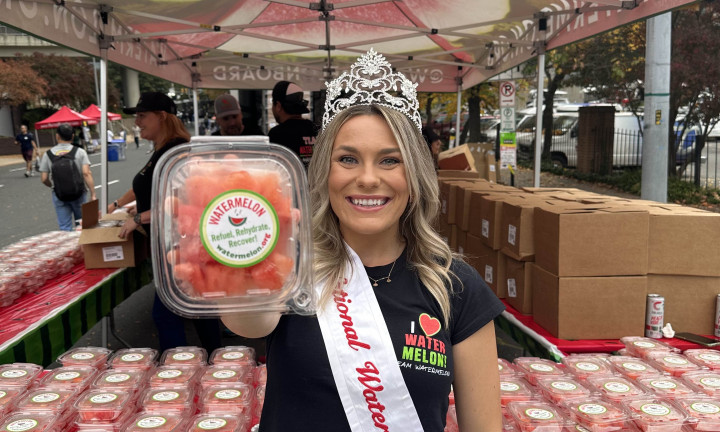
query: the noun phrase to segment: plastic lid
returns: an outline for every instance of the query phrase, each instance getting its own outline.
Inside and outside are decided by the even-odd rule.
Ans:
[[[114,422],[130,407],[132,400],[131,393],[125,390],[105,389],[94,389],[83,393],[74,405],[78,412],[80,422]]]
[[[204,432],[208,431],[221,432],[244,432],[250,428],[250,421],[246,416],[242,415],[216,414],[198,414],[192,418],[188,431],[191,432]]]
[[[685,382],[678,378],[665,375],[659,375],[655,376],[640,377],[636,381],[660,397],[676,398],[684,395],[695,394],[694,390],[688,386]]]
[[[250,385],[242,384],[216,384],[208,387],[202,394],[199,403],[202,413],[224,413],[243,414],[248,413],[253,404],[254,396],[254,390]]]
[[[210,361],[211,364],[220,365],[220,364],[235,365],[250,364],[255,365],[255,351],[252,347],[242,346],[228,346],[219,348],[213,351]]]
[[[563,401],[578,398],[589,398],[592,392],[579,381],[570,376],[565,377],[550,377],[538,379],[537,387],[541,394],[546,398],[557,404]]]
[[[215,316],[241,312],[293,312],[308,315],[316,312],[315,295],[312,288],[312,243],[306,174],[300,160],[286,147],[268,143],[265,137],[218,137],[210,139],[193,139],[190,143],[172,148],[158,161],[153,180],[152,231],[161,234],[153,237],[153,269],[159,297],[174,313],[191,318]]]
[[[546,376],[558,376],[565,375],[565,372],[561,369],[559,364],[549,360],[533,357],[521,357],[515,359],[514,363],[520,372],[522,372],[527,380],[534,385],[539,377]]]
[[[69,388],[77,390],[82,390],[92,381],[97,373],[95,367],[78,365],[79,366],[64,366],[52,370],[40,382],[41,386],[49,388]]]
[[[96,367],[103,365],[107,360],[112,351],[106,348],[96,347],[84,347],[82,348],[78,348],[72,349],[59,356],[57,360],[60,363],[64,366],[81,365],[86,365]]]
[[[608,359],[617,372],[632,379],[636,379],[642,376],[648,376],[661,374],[661,372],[642,359],[630,356],[610,356]]]
[[[93,387],[98,388],[117,388],[136,389],[144,382],[147,371],[137,368],[118,367],[118,368],[109,369],[102,372],[97,376],[93,383]]]
[[[704,368],[695,363],[691,362],[687,357],[681,354],[661,351],[655,351],[647,353],[647,358],[649,363],[657,368],[670,374],[679,377],[688,372],[704,369]]]
[[[609,400],[618,401],[633,397],[649,395],[649,392],[641,385],[625,377],[615,376],[592,376],[588,378],[588,383],[596,390]]]
[[[631,355],[641,357],[645,357],[647,353],[654,351],[661,351],[680,352],[680,350],[659,340],[645,337],[631,336],[621,337],[619,342],[623,343]]]
[[[36,412],[27,412],[23,411],[14,413],[4,418],[0,423],[0,430],[4,432],[33,432],[54,431],[56,426],[59,426],[57,416],[53,414]]]
[[[561,430],[560,428],[567,424],[567,420],[562,416],[556,407],[548,403],[540,401],[514,401],[507,404],[507,411],[517,424],[521,431],[528,431],[535,430],[542,431],[547,429],[548,430]]]
[[[674,399],[680,407],[681,406],[690,417],[690,421],[694,426],[694,430],[703,431],[715,431],[720,430],[720,399],[704,396],[692,395],[688,395]]]
[[[254,384],[253,374],[254,368],[250,365],[214,365],[205,369],[204,373],[200,379],[201,388],[206,389],[211,385],[225,383],[236,384],[234,383]]]
[[[498,372],[501,377],[506,376],[513,376],[518,374],[518,373],[514,365],[510,362],[502,358],[498,358]]]
[[[165,365],[157,368],[153,371],[148,382],[149,387],[178,386],[192,387],[196,384],[197,376],[202,367],[197,365]]]
[[[64,410],[64,408],[73,402],[77,393],[75,389],[54,389],[40,388],[29,392],[18,402],[16,409],[20,411],[35,412],[46,412],[56,414]]]
[[[586,398],[566,401],[563,405],[571,417],[581,426],[591,431],[611,431],[630,430],[631,419],[628,413],[618,404],[598,398]]]
[[[24,389],[17,387],[6,387],[4,388],[0,388],[0,410],[7,407],[13,407],[15,404],[24,393]]]
[[[534,393],[531,385],[527,381],[522,378],[514,376],[505,376],[500,378],[500,389],[501,405],[505,406],[512,401],[528,401],[534,398]]]
[[[701,392],[711,396],[720,396],[720,372],[691,371],[683,375],[682,379],[688,383],[699,392]]]
[[[561,361],[570,373],[582,379],[595,375],[608,375],[614,373],[611,366],[606,359],[607,356],[579,354],[575,354],[563,358]]]
[[[111,367],[116,368],[122,367],[133,368],[139,368],[147,370],[155,365],[155,361],[158,355],[158,351],[150,348],[130,348],[116,351],[110,362]]]
[[[660,426],[663,426],[669,429],[672,425],[679,429],[686,421],[689,416],[678,406],[673,402],[667,399],[655,398],[639,398],[641,399],[629,400],[623,403],[634,417],[636,423],[644,430],[651,430]]]
[[[184,426],[188,420],[187,416],[180,413],[155,413],[143,412],[137,414],[128,421],[123,431],[126,432],[145,432],[149,431],[158,432],[175,432],[184,431]]]
[[[195,391],[191,388],[186,386],[166,386],[147,389],[139,399],[139,404],[145,410],[149,412],[189,412],[194,406]]]
[[[720,370],[720,352],[716,350],[706,349],[689,349],[684,352],[684,355],[691,361],[699,365],[704,366],[710,369],[715,370]]]
[[[186,347],[178,347],[169,349],[163,352],[160,363],[164,365],[203,365],[207,363],[207,351],[203,348],[192,346],[188,346]]]
[[[0,365],[0,387],[26,387],[31,384],[38,375],[43,369],[41,366],[27,363],[12,363],[14,364]]]

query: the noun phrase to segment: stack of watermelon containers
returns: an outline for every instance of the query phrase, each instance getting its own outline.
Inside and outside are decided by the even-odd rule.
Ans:
[[[38,290],[48,281],[68,272],[77,264],[83,261],[82,249],[78,242],[80,232],[53,231],[29,237],[0,249],[0,294],[0,307],[9,306],[24,294]]]
[[[72,349],[58,357],[61,367],[45,371],[38,365],[18,363],[0,366],[0,431],[57,432],[189,431],[249,432],[259,422],[264,394],[266,371],[265,366],[256,366],[254,349],[243,346],[230,346],[216,350],[209,357],[204,349],[197,347],[180,347],[165,351],[160,357],[157,350],[146,348],[130,348],[112,352],[103,348],[92,347]]]
[[[563,358],[561,364],[538,358],[522,357],[510,362],[499,358],[498,365],[501,383],[501,401],[505,431],[542,432],[586,431],[597,432],[625,431],[666,432],[720,431],[720,351],[707,349],[692,349],[682,352],[660,341],[642,337],[626,337],[621,339],[625,346],[621,355],[593,354],[574,354]]]

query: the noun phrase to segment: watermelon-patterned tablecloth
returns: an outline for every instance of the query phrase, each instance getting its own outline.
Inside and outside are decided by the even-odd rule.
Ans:
[[[134,292],[151,281],[151,271],[149,263],[137,268],[116,269],[97,269],[87,270],[82,263],[77,265],[68,273],[46,283],[41,289],[25,295],[9,306],[0,308],[0,364],[19,362],[28,362],[47,366],[68,349],[84,334],[120,303]]]

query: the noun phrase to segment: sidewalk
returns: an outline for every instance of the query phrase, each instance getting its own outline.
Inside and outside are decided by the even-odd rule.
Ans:
[[[0,156],[0,166],[7,166],[17,164],[24,164],[24,160],[22,156],[18,151],[18,155],[4,155]],[[41,155],[51,147],[40,147],[40,155]]]

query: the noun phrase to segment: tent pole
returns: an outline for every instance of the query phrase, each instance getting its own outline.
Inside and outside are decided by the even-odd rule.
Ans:
[[[460,145],[460,135],[461,113],[461,108],[462,86],[462,78],[458,77],[457,103],[456,112],[457,113],[456,117],[455,138],[452,147],[456,147]]]
[[[199,123],[198,100],[198,94],[197,87],[195,83],[193,83],[193,101],[194,123],[194,133],[197,137],[199,134]]]
[[[543,105],[544,82],[545,54],[544,49],[538,53],[537,85],[536,104],[536,121],[535,142],[534,165],[534,174],[533,187],[540,187],[541,158],[542,148],[542,140],[543,136],[542,129]]]
[[[106,214],[108,198],[108,192],[107,188],[108,182],[107,150],[108,150],[107,132],[108,128],[107,89],[107,48],[101,48],[100,71],[100,107],[101,111],[100,128],[101,150],[101,170],[100,209],[102,214]]]

